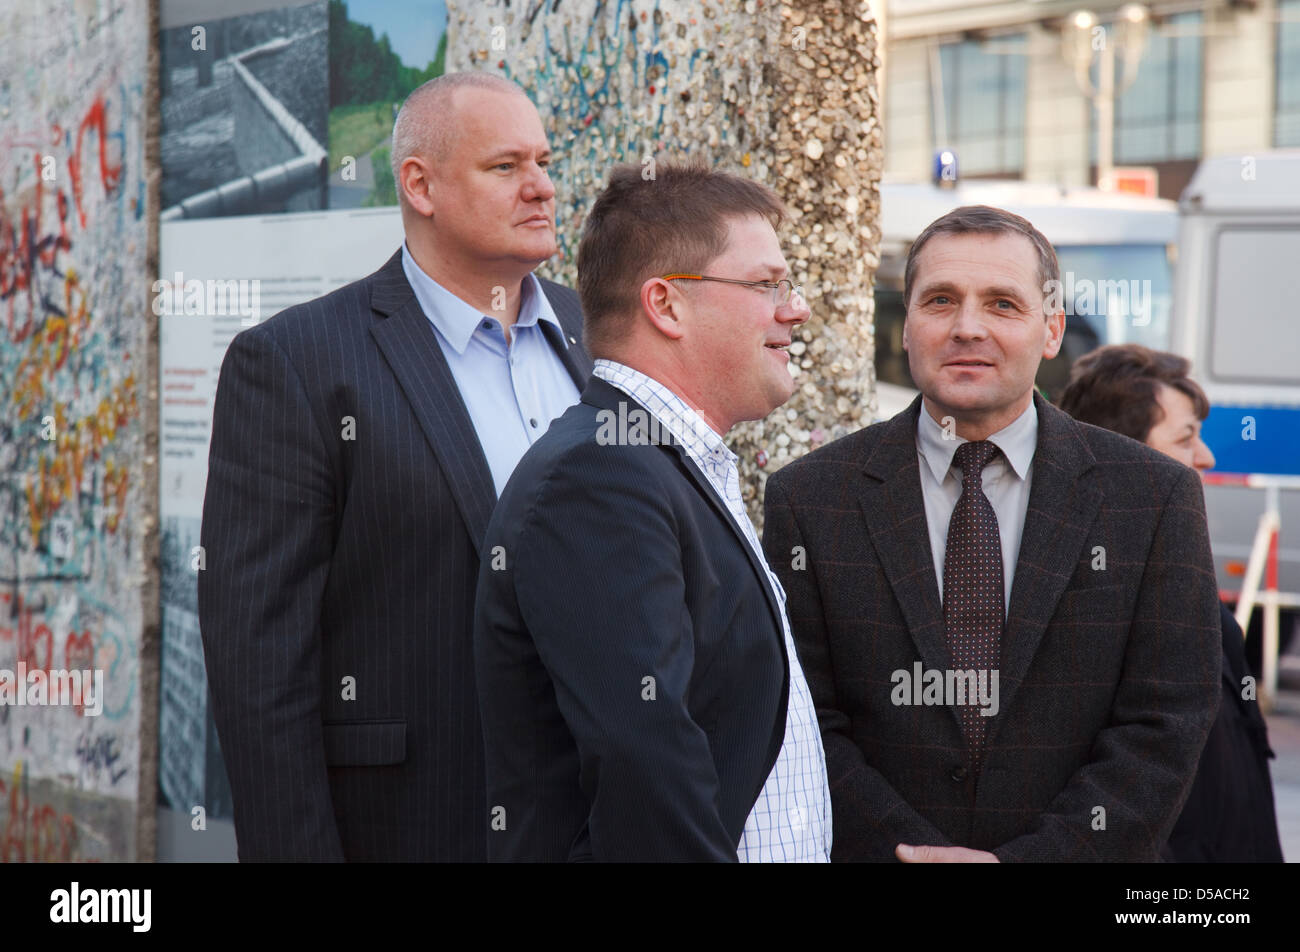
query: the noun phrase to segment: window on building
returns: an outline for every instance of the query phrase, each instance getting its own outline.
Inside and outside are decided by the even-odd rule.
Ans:
[[[1277,81],[1275,131],[1274,136],[1276,146],[1289,147],[1300,146],[1300,0],[1279,0],[1278,7],[1279,16],[1277,34]]]
[[[1202,140],[1203,40],[1199,33],[1204,19],[1199,10],[1166,17],[1149,31],[1145,48],[1133,84],[1116,98],[1114,117],[1114,164],[1119,165],[1148,165],[1200,157]],[[1116,84],[1123,79],[1122,55],[1116,50]],[[1092,150],[1095,163],[1097,149],[1096,116],[1092,115]],[[1091,75],[1095,87],[1099,81],[1099,56],[1094,58]],[[1107,24],[1107,36],[1113,38],[1112,25]]]
[[[1023,170],[1026,105],[1027,46],[1024,33],[978,41],[967,41],[942,45],[939,50],[942,79],[943,111],[947,130],[934,129],[935,148],[950,147],[957,153],[960,173],[963,177],[1019,174]]]

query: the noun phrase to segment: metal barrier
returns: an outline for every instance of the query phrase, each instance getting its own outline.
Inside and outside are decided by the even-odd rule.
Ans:
[[[1202,478],[1206,484],[1261,489],[1265,490],[1265,509],[1260,518],[1238,600],[1235,617],[1244,634],[1247,629],[1252,612],[1257,605],[1262,609],[1262,666],[1259,699],[1262,709],[1270,710],[1276,695],[1278,678],[1281,607],[1300,608],[1300,594],[1278,592],[1278,552],[1280,525],[1280,491],[1285,490],[1300,490],[1300,477],[1256,474],[1205,473]]]

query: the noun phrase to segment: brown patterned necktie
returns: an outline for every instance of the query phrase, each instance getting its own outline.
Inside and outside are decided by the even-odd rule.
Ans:
[[[957,448],[954,461],[961,468],[963,489],[953,511],[948,530],[943,572],[943,614],[951,668],[957,671],[993,671],[1000,664],[1000,644],[1004,621],[1004,585],[1000,535],[996,515],[982,488],[982,469],[1000,452],[996,445],[987,441],[966,442]],[[959,718],[970,750],[974,769],[978,772],[983,756],[987,720],[981,713],[976,682],[959,708]]]

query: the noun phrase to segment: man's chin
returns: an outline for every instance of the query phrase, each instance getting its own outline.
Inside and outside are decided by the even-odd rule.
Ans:
[[[1018,395],[1009,396],[1004,390],[990,392],[986,389],[965,388],[961,387],[921,388],[931,407],[943,415],[951,415],[960,419],[972,420],[1001,414],[1020,403],[1026,396],[1032,394],[1032,386]]]
[[[550,251],[543,252],[537,248],[517,248],[507,257],[514,260],[530,271],[555,257],[555,247]]]
[[[923,390],[927,400],[936,410],[959,417],[981,415],[997,408],[1000,399],[995,395],[950,389],[937,390]]]
[[[793,389],[784,396],[774,392],[767,393],[761,401],[754,404],[741,411],[732,424],[733,426],[740,423],[762,420],[783,406],[793,394]]]
[[[778,409],[788,402],[796,391],[796,385],[791,377],[788,383],[776,383],[768,395],[770,405],[768,409],[763,415],[764,417]]]
[[[555,255],[558,250],[557,244],[553,240],[547,243],[535,242],[522,245],[517,248],[516,256],[519,260],[530,263],[533,268],[548,260]]]

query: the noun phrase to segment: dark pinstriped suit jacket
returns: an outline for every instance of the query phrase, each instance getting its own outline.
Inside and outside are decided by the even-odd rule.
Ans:
[[[1218,704],[1220,637],[1217,595],[1200,483],[1194,471],[1130,439],[1075,421],[1035,395],[1040,426],[1030,494],[1002,646],[998,714],[990,719],[987,756],[978,782],[969,768],[955,707],[894,705],[892,672],[948,667],[943,621],[918,472],[916,433],[920,396],[907,411],[817,450],[773,475],[767,484],[765,549],[787,592],[790,623],[820,717],[834,812],[834,860],[891,861],[898,842],[991,850],[1002,860],[1155,861],[1179,813]]]
[[[223,363],[216,400],[201,536],[207,563],[199,578],[199,611],[216,724],[232,787],[239,855],[242,860],[482,860],[486,857],[483,752],[472,666],[472,611],[482,538],[496,498],[490,471],[463,401],[430,325],[402,271],[400,250],[377,273],[323,297],[289,309],[235,337]],[[543,280],[544,290],[573,345],[556,348],[581,391],[593,365],[580,344],[581,313],[575,292]],[[344,699],[347,678],[354,679],[355,700]]]

